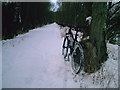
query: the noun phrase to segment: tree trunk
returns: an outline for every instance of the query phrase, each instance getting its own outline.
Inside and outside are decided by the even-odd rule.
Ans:
[[[107,14],[106,16],[107,12],[107,3],[105,2],[100,3],[94,2],[92,6],[92,21],[90,35],[90,41],[85,42],[86,49],[85,52],[85,58],[84,71],[90,73],[96,72],[96,71],[100,69],[101,63],[102,63],[107,60],[107,52],[106,54],[107,50],[105,40],[105,36],[106,22]]]

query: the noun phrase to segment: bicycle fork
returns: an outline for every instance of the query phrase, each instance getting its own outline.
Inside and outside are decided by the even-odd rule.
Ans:
[[[70,50],[67,50],[67,53],[65,57],[64,58],[68,57],[68,60],[66,61],[70,61],[70,55],[71,57],[73,50],[73,48],[70,44],[68,49]],[[70,43],[71,45],[71,42]]]

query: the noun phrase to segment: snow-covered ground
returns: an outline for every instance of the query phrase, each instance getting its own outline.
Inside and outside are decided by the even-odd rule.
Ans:
[[[115,45],[107,43],[108,54],[109,58],[108,59],[102,66],[100,70],[95,73],[89,75],[89,74],[82,72],[76,77],[76,80],[79,80],[80,84],[80,87],[87,88],[118,88],[118,45]]]
[[[109,59],[104,63],[102,68],[97,72],[93,74],[90,75],[82,71],[79,75],[74,75],[71,70],[71,66],[70,62],[65,62],[63,56],[61,55],[62,39],[60,34],[63,29],[60,29],[58,25],[55,22],[54,24],[50,24],[45,26],[41,28],[37,28],[33,30],[31,30],[27,33],[22,35],[19,35],[13,39],[5,40],[2,41],[2,88],[91,88],[89,87],[96,88],[103,88],[110,87],[114,88],[114,87],[118,88],[118,47],[117,45],[107,44],[109,56]]]

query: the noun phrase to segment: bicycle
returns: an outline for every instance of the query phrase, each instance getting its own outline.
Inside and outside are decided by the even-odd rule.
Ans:
[[[64,55],[64,59],[66,59],[67,56],[68,58],[68,62],[69,60],[70,55],[71,57],[71,59],[72,69],[75,74],[78,74],[81,70],[83,65],[84,59],[84,55],[83,48],[81,42],[80,42],[76,39],[78,39],[78,32],[80,32],[80,28],[76,27],[73,27],[69,26],[69,31],[67,32],[63,42],[62,51],[62,55]],[[72,32],[72,28],[76,31],[75,36],[74,36]],[[68,49],[70,49],[70,52],[68,52]]]

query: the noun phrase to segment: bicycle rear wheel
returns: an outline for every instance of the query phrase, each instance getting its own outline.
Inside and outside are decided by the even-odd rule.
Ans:
[[[80,43],[76,42],[74,48],[73,53],[72,51],[71,59],[72,69],[75,74],[77,74],[81,71],[83,63],[84,57],[83,49]]]
[[[65,59],[66,58],[68,54],[69,42],[68,37],[66,36],[63,42],[62,51],[62,56],[63,54]]]

